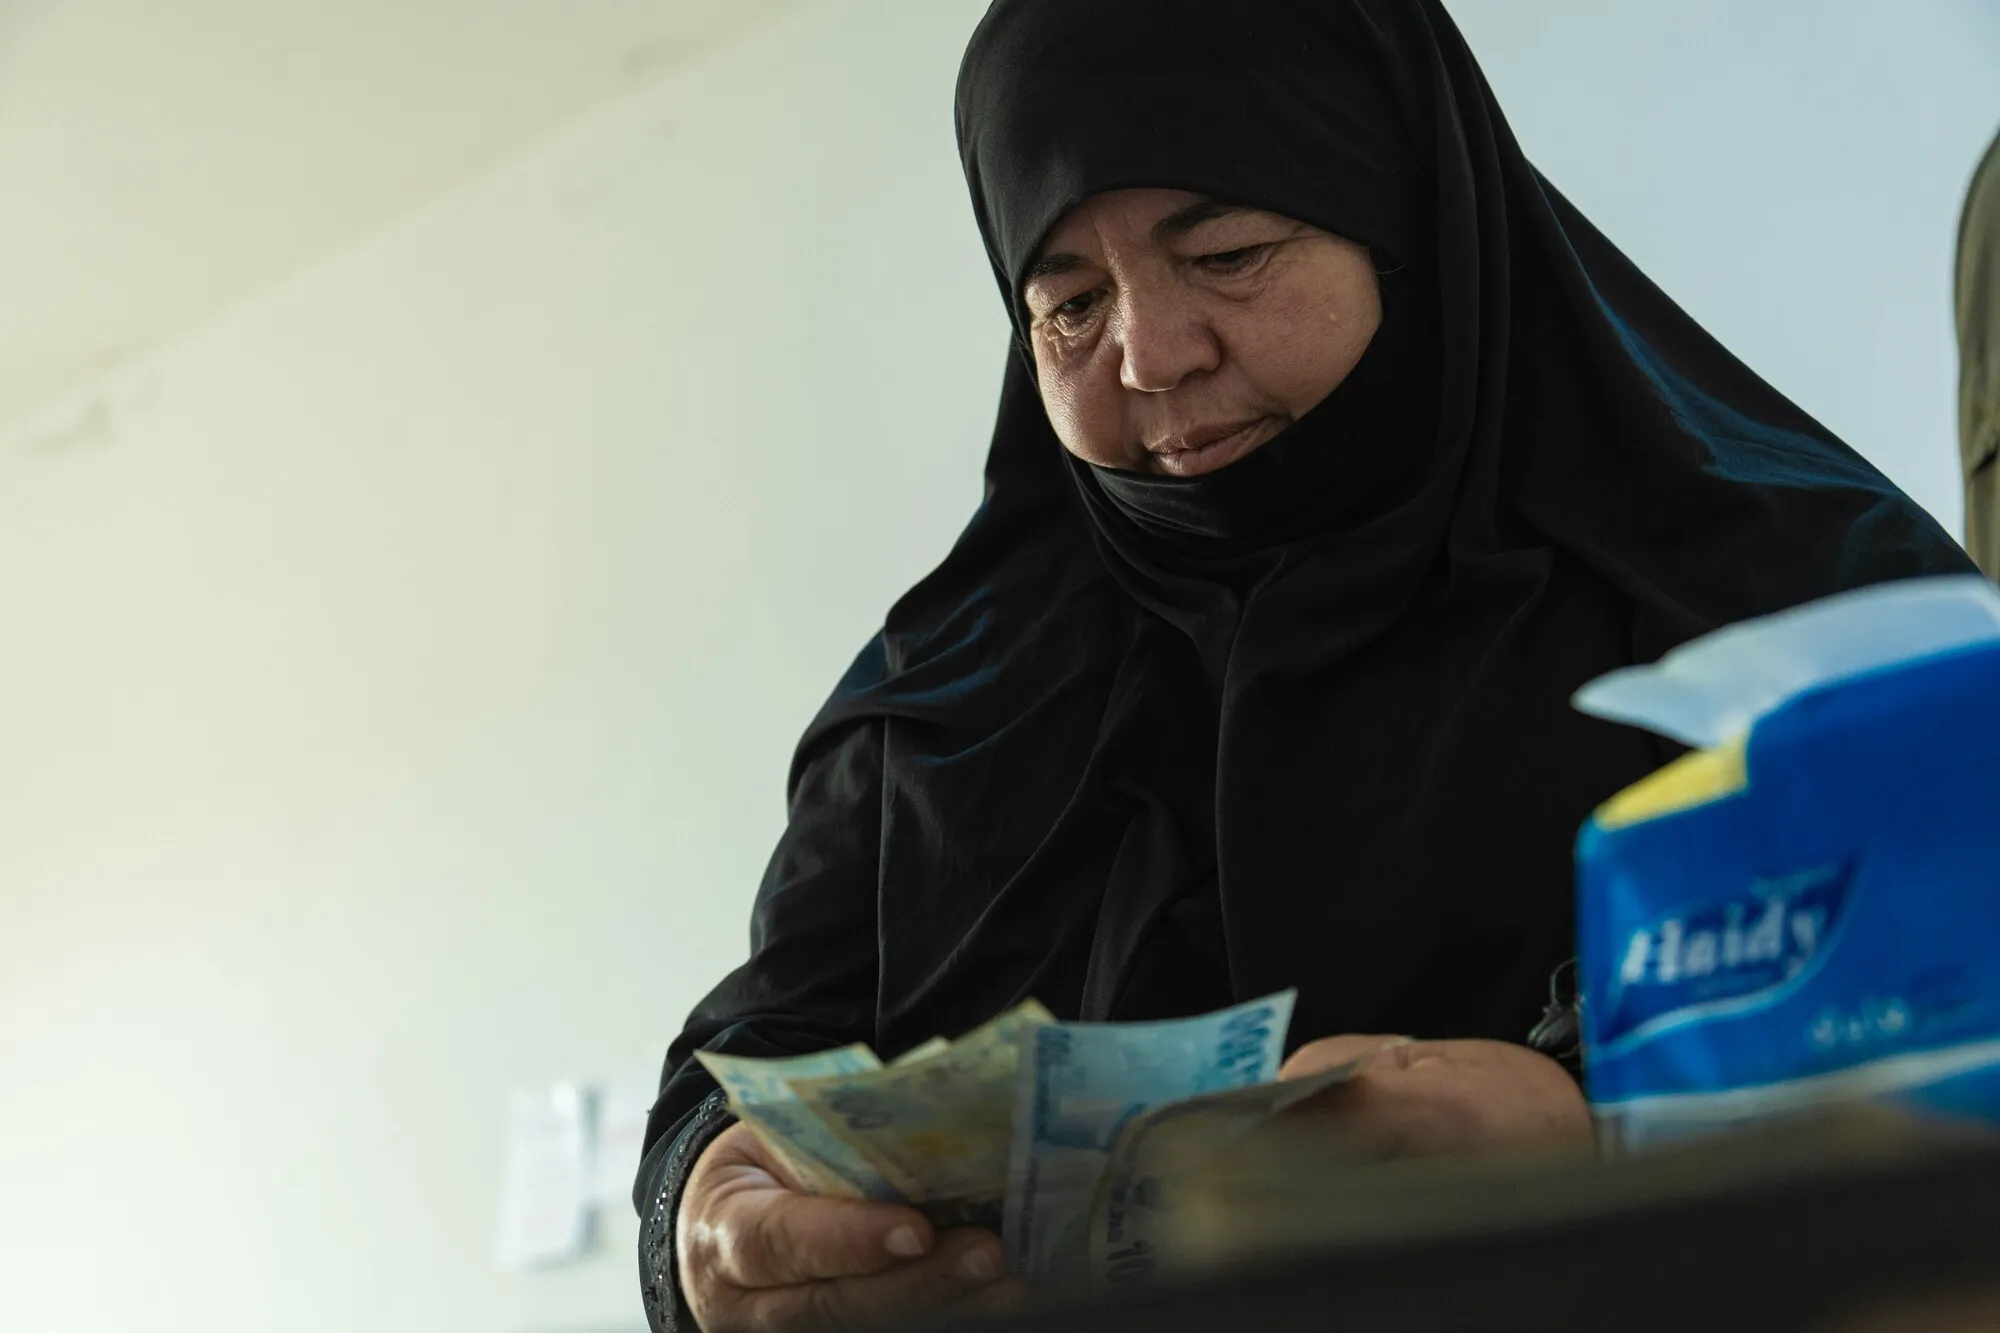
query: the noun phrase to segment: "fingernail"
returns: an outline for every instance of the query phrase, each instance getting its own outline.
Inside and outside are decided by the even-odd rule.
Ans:
[[[969,1281],[988,1281],[998,1276],[999,1268],[998,1259],[991,1246],[983,1245],[969,1251],[962,1256],[957,1267],[957,1276]]]
[[[903,1258],[914,1258],[924,1253],[924,1244],[913,1227],[905,1225],[892,1230],[885,1238],[885,1247],[892,1255]]]

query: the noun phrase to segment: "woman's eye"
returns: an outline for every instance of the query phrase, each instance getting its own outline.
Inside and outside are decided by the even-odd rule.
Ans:
[[[1195,260],[1196,264],[1207,272],[1226,275],[1241,272],[1249,268],[1272,248],[1268,242],[1200,256]]]
[[[1071,324],[1087,315],[1094,304],[1096,296],[1096,292],[1083,292],[1053,307],[1049,314],[1050,318],[1062,323]]]

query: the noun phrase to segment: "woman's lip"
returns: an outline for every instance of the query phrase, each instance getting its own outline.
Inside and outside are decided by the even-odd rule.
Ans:
[[[1227,434],[1199,446],[1153,454],[1157,470],[1168,475],[1181,476],[1194,476],[1217,470],[1249,452],[1250,442],[1264,423],[1263,418],[1246,423]]]

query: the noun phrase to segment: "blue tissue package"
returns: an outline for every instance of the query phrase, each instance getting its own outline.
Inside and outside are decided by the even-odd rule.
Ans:
[[[1606,1143],[1616,1151],[1848,1097],[1891,1096],[1931,1109],[2000,1121],[2000,638],[1851,669],[1827,668],[1752,705],[1748,726],[1704,746],[1609,802],[1585,826],[1579,838],[1579,970],[1587,1088]]]

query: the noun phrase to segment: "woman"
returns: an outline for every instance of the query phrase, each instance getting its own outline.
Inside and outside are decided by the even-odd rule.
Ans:
[[[980,509],[943,565],[897,604],[806,735],[792,771],[791,819],[757,899],[753,958],[705,999],[670,1052],[637,1194],[648,1305],[658,1326],[813,1327],[1005,1294],[991,1235],[932,1232],[908,1209],[799,1196],[725,1114],[692,1049],[778,1056],[865,1040],[889,1054],[1036,996],[1062,1017],[1133,1019],[1185,1014],[1295,985],[1293,1073],[1402,1036],[1344,1108],[1418,1151],[1588,1134],[1587,1110],[1563,1068],[1523,1045],[1572,946],[1571,840],[1593,805],[1670,757],[1659,741],[1572,712],[1575,687],[1716,626],[1869,581],[1967,568],[1961,551],[1882,477],[1708,338],[1531,169],[1462,41],[1434,0],[999,0],[971,39],[958,86],[958,139],[981,231],[1016,330]]]

